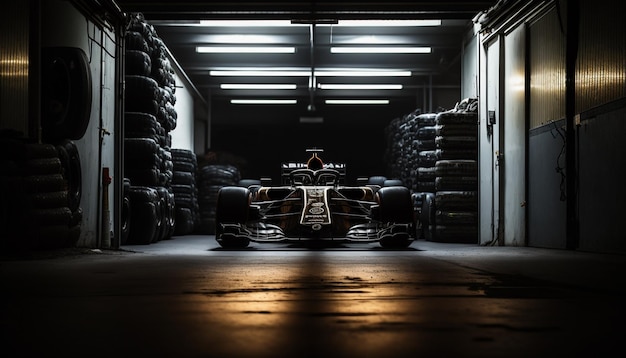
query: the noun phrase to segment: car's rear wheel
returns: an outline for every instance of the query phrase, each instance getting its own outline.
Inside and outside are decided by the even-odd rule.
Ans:
[[[248,188],[235,186],[227,186],[221,188],[218,193],[216,208],[216,240],[221,247],[226,248],[244,248],[248,246],[250,241],[247,237],[240,235],[236,232],[231,232],[227,230],[225,224],[245,224],[248,219],[248,215],[250,203],[250,192]]]

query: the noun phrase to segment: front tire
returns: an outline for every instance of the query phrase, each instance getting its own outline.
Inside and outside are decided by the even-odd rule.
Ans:
[[[218,193],[216,208],[216,232],[215,234],[216,240],[221,247],[238,249],[248,247],[250,240],[246,237],[242,236],[232,232],[226,232],[224,224],[239,224],[243,225],[247,222],[250,203],[250,192],[248,188],[235,186],[227,186],[221,188]]]
[[[392,227],[391,232],[380,239],[379,244],[384,248],[400,249],[408,247],[412,243],[411,230],[414,224],[414,210],[409,189],[402,186],[390,186],[388,187],[382,187],[376,194],[378,205],[378,220],[384,223],[401,224],[407,224]]]

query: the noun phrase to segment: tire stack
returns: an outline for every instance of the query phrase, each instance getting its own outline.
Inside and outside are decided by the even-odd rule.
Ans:
[[[237,186],[241,179],[241,175],[239,170],[236,166],[228,164],[210,164],[201,167],[198,172],[199,186],[199,198],[200,220],[197,232],[204,234],[215,234],[215,217],[218,193],[221,188],[225,186]]]
[[[175,226],[175,200],[172,188],[173,166],[171,150],[171,131],[176,127],[175,94],[175,83],[173,70],[167,56],[167,50],[151,25],[147,24],[141,15],[132,15],[126,35],[126,51],[125,56],[126,70],[125,111],[125,176],[130,185],[128,195],[131,218],[127,244],[148,244],[169,238],[173,235]]]
[[[431,216],[429,239],[433,241],[463,243],[478,243],[478,192],[477,137],[478,133],[476,105],[474,101],[464,100],[462,109],[458,104],[454,110],[438,113],[436,120],[437,124],[436,131],[437,160],[435,164],[435,190],[434,211]]]
[[[413,190],[416,185],[417,169],[418,165],[416,148],[413,145],[418,128],[417,121],[420,112],[417,110],[402,117],[394,119],[386,129],[387,141],[387,151],[385,154],[386,164],[388,162],[387,173],[390,177],[398,179],[402,181],[403,185]]]
[[[196,184],[197,168],[197,158],[194,152],[190,150],[172,148],[171,150],[173,162],[173,171],[172,188],[174,193],[175,205],[175,227],[174,234],[178,236],[190,234],[194,232],[199,222],[198,188]]]
[[[76,197],[76,193],[80,194],[80,186],[73,188],[69,170],[77,157],[68,160],[66,146],[72,150],[76,149],[70,141],[62,145],[30,143],[20,140],[3,137],[0,141],[0,204],[1,216],[0,241],[2,250],[12,251],[58,249],[75,246],[81,233],[82,211],[80,207],[80,197]]]
[[[435,120],[437,115],[433,113],[420,114],[416,119],[418,128],[416,132],[416,138],[413,142],[413,146],[417,155],[417,163],[418,163],[416,184],[414,187],[414,192],[423,193],[435,193],[435,164],[437,160],[436,144],[435,143],[436,131]]]

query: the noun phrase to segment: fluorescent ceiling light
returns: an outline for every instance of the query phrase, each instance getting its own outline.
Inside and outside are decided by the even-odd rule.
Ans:
[[[300,26],[296,24],[292,24],[290,20],[201,20],[200,23],[201,26],[214,27],[279,27]],[[301,25],[304,26],[309,26],[307,25]]]
[[[395,53],[431,53],[431,47],[396,47],[390,46],[392,47],[331,47],[331,53]]]
[[[393,70],[350,70],[338,71],[332,70],[334,71],[316,71],[315,75],[319,77],[411,77],[411,71]]]
[[[209,76],[237,76],[260,77],[266,76],[277,77],[308,77],[312,74],[310,70],[292,70],[250,69],[238,69],[236,70],[213,70],[209,71]],[[320,77],[411,77],[411,71],[399,70],[319,70],[315,72],[315,76]]]
[[[297,84],[221,84],[220,87],[222,89],[257,90],[292,90],[297,88]]]
[[[297,104],[297,100],[293,99],[233,99],[229,102],[232,104]]]
[[[275,77],[305,77],[310,76],[311,72],[309,71],[301,71],[293,70],[295,71],[285,70],[211,70],[209,72],[210,76],[231,76],[264,77],[268,76]]]
[[[404,27],[427,26],[441,26],[441,20],[340,20],[338,24],[332,26],[340,26],[363,27]]]
[[[334,26],[357,27],[405,27],[428,26],[441,26],[441,20],[435,19],[430,20],[341,20],[336,23],[320,23],[316,26]],[[279,27],[302,26],[311,26],[304,21],[303,23],[293,22],[290,20],[201,20],[199,23],[200,26],[211,27]],[[188,24],[189,25],[198,25],[198,23]]]
[[[385,99],[358,100],[354,99],[329,99],[324,101],[326,104],[347,105],[357,104],[360,105],[384,105],[389,104],[389,100]]]
[[[230,46],[198,46],[195,50],[199,53],[295,53],[295,47],[285,47],[255,46],[244,46],[240,47]]]
[[[399,90],[403,88],[403,85],[399,84],[323,84],[319,83],[318,88],[325,90]]]
[[[279,42],[277,36],[265,35],[258,35],[236,34],[232,34],[228,35],[211,35],[206,42],[210,43],[231,44],[264,44],[277,43]]]

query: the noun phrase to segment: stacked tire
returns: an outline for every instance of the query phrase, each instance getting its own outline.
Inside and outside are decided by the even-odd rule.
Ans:
[[[174,234],[178,236],[190,234],[194,232],[199,224],[200,219],[198,198],[198,188],[196,184],[197,170],[197,158],[194,152],[190,150],[180,149],[171,149],[173,164],[173,170],[172,189],[174,193],[175,207],[175,229]]]
[[[386,129],[387,143],[387,151],[385,154],[385,160],[387,164],[387,176],[397,178],[402,181],[403,185],[411,189],[415,186],[415,182],[417,167],[417,156],[416,148],[412,145],[415,139],[418,128],[418,124],[419,110],[399,118],[394,119]]]
[[[172,187],[173,167],[170,132],[176,127],[175,94],[175,83],[173,70],[167,56],[167,50],[153,27],[146,22],[140,14],[131,15],[126,36],[126,51],[125,55],[126,75],[124,136],[125,154],[125,180],[130,185],[127,192],[130,219],[127,240],[122,244],[148,244],[172,237],[175,230],[175,199]]]
[[[417,119],[418,129],[416,133],[416,138],[413,143],[417,153],[417,162],[418,164],[415,192],[424,193],[433,193],[435,190],[435,164],[438,159],[435,142],[436,132],[435,120],[437,115],[432,113],[419,115]]]
[[[454,109],[445,112],[420,114],[416,111],[409,115],[393,120],[386,129],[388,143],[386,157],[389,174],[400,177],[404,185],[410,188],[416,215],[419,219],[416,228],[416,237],[433,241],[456,242],[477,242],[477,195],[478,185],[477,152],[478,145],[477,130],[477,101],[473,99],[466,99],[456,104]]]
[[[438,113],[436,120],[437,124],[436,129],[437,162],[435,164],[435,194],[433,212],[429,214],[431,219],[428,238],[433,241],[463,243],[478,243],[478,164],[477,160],[478,122],[475,101],[466,100],[464,108],[456,108],[450,111]]]
[[[72,162],[68,161],[66,146],[62,146],[62,158],[56,145],[48,144],[28,143],[21,140],[4,138],[0,140],[0,167],[1,227],[2,237],[0,241],[3,250],[11,251],[18,250],[41,250],[74,247],[79,238],[82,219],[82,211],[79,205],[80,197],[76,197],[76,193],[80,193],[80,187],[72,187],[70,175],[78,158],[74,156]],[[72,141],[65,144],[71,151],[76,153]]]
[[[221,188],[225,186],[238,186],[241,179],[241,175],[239,170],[236,166],[228,164],[211,164],[201,167],[198,172],[199,188],[199,200],[200,220],[197,232],[205,234],[215,234],[215,218],[218,193]]]

